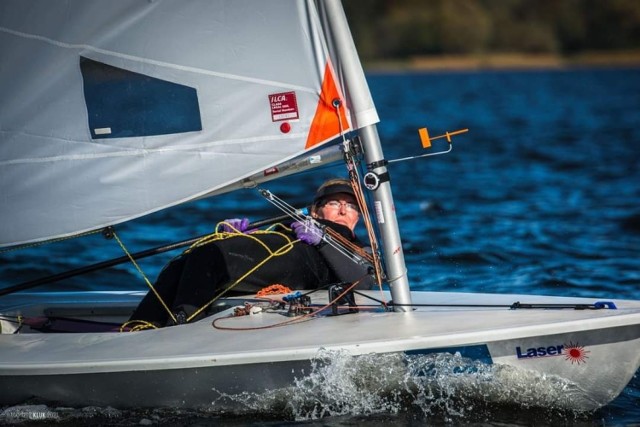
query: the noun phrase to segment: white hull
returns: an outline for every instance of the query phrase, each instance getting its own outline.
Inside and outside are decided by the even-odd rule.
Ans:
[[[212,327],[212,319],[228,316],[231,309],[195,323],[155,330],[121,333],[40,333],[24,326],[19,334],[0,334],[0,381],[3,385],[0,395],[0,405],[16,404],[32,398],[72,405],[153,406],[199,407],[213,405],[213,409],[229,409],[217,398],[222,394],[257,393],[289,386],[309,372],[311,360],[323,349],[357,355],[392,353],[420,354],[458,352],[463,356],[490,364],[509,365],[524,372],[535,372],[560,379],[577,391],[572,398],[552,405],[579,410],[590,410],[607,404],[621,392],[640,366],[640,302],[613,300],[618,309],[508,309],[515,302],[534,304],[594,304],[593,299],[514,295],[413,292],[413,303],[436,305],[418,307],[410,313],[385,312],[380,309],[362,310],[358,313],[335,316],[320,315],[305,321],[264,329],[294,319],[281,312],[229,318],[217,321],[216,325],[236,330],[223,330]],[[53,294],[14,294],[3,298],[2,315],[42,316],[44,312],[56,316],[123,322],[141,297],[140,293],[85,292]],[[326,304],[326,293],[312,294],[312,304]],[[388,301],[389,295],[370,292],[372,297]],[[371,304],[371,300],[358,296],[358,304]],[[3,332],[7,332],[8,323],[3,322]]]

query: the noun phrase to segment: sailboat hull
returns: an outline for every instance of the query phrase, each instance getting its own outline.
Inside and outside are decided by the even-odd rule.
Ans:
[[[6,385],[0,393],[0,405],[15,404],[32,398],[71,405],[206,407],[223,410],[231,409],[239,403],[229,396],[286,389],[309,374],[314,359],[323,351],[333,351],[357,357],[372,354],[399,354],[406,358],[437,354],[458,354],[462,359],[489,365],[508,366],[512,382],[522,374],[532,382],[529,387],[536,387],[535,378],[555,378],[571,398],[546,403],[576,410],[591,410],[606,404],[619,394],[640,367],[640,303],[635,301],[610,301],[617,308],[585,309],[561,308],[511,309],[510,305],[517,301],[535,304],[593,304],[595,299],[510,295],[417,292],[412,294],[416,309],[406,313],[387,312],[377,307],[363,307],[372,301],[358,295],[359,312],[332,316],[330,309],[310,318],[287,317],[285,311],[230,318],[231,308],[196,323],[155,330],[122,333],[112,332],[40,333],[23,326],[19,333],[0,335],[0,381]],[[85,313],[86,318],[115,321],[135,306],[140,294],[87,292],[64,296],[53,302],[50,295],[32,294],[20,297],[30,305],[18,304],[18,295],[10,296],[15,306],[3,309],[3,315],[43,316]],[[326,295],[313,294],[312,302],[320,307],[327,302]],[[369,292],[369,296],[384,300],[389,295]]]

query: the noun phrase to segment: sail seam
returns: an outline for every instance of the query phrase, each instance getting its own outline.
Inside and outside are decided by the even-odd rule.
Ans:
[[[34,158],[20,159],[0,161],[0,165],[7,165],[33,163],[42,163],[66,160],[84,160],[115,157],[122,157],[135,156],[167,152],[182,152],[194,149],[198,149],[223,145],[231,145],[241,143],[251,143],[265,141],[276,141],[284,139],[280,136],[274,136],[272,137],[248,138],[210,142],[201,144],[189,145],[167,148],[168,147],[143,149],[138,148],[109,153],[93,154],[78,154],[63,156],[54,156],[39,158]],[[222,154],[233,155],[239,155],[248,153],[234,152],[223,153],[219,152],[213,152],[209,154],[216,155]],[[306,136],[305,134],[292,134],[287,139],[293,139]],[[197,153],[201,155],[204,153]]]
[[[317,89],[303,86],[287,84],[287,83],[249,77],[207,70],[201,68],[185,66],[117,52],[112,51],[84,44],[75,44],[62,42],[39,35],[26,33],[0,26],[0,31],[16,36],[40,41],[48,43],[52,45],[68,49],[82,49],[115,57],[157,66],[199,74],[213,76],[231,80],[235,80],[282,88],[287,88],[315,94],[319,93]]]

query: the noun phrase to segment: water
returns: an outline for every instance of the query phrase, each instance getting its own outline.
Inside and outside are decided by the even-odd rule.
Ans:
[[[640,128],[640,69],[608,70],[581,69],[565,71],[429,73],[425,74],[371,75],[369,81],[382,121],[379,128],[387,159],[423,154],[416,129],[427,126],[432,136],[467,127],[471,131],[454,139],[454,150],[445,155],[391,164],[390,170],[412,287],[419,290],[495,292],[640,299]],[[262,396],[244,412],[234,414],[194,411],[93,408],[74,409],[23,405],[0,412],[0,423],[54,421],[61,426],[100,422],[125,425],[175,423],[181,424],[276,425],[295,423],[332,426],[399,423],[405,425],[479,423],[486,425],[530,425],[534,419],[541,425],[631,425],[640,422],[640,380],[637,375],[617,400],[595,413],[579,414],[535,407],[536,398],[525,386],[532,379],[512,378],[509,373],[471,366],[463,372],[453,372],[459,361],[413,360],[428,381],[395,395],[384,388],[397,373],[383,371],[390,363],[365,359],[360,371],[336,355],[329,367],[318,365],[313,382],[302,384],[284,396]],[[132,252],[210,232],[218,220],[241,215],[256,219],[278,215],[256,192],[248,190],[213,200],[200,201],[118,227],[119,235]],[[0,275],[2,287],[122,255],[116,243],[94,236],[0,255]],[[40,289],[103,289],[140,289],[146,286],[134,267],[126,264]],[[344,168],[338,165],[315,174],[304,174],[269,185],[269,189],[294,205],[305,205],[318,183],[329,176],[344,175]],[[141,260],[140,265],[151,280],[175,252]],[[545,396],[559,390],[571,396],[567,389],[552,383],[543,386]],[[416,381],[417,375],[402,381]]]

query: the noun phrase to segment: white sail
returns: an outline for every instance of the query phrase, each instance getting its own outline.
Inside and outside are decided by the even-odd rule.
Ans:
[[[123,0],[112,2],[85,0],[24,0],[0,2],[0,207],[0,247],[71,235],[129,220],[215,191],[312,150],[352,128],[367,126],[379,121],[372,100],[360,111],[349,111],[350,103],[343,98],[337,61],[331,57],[315,2],[308,0],[216,0],[165,1]],[[338,97],[344,101],[337,111],[331,102]]]

